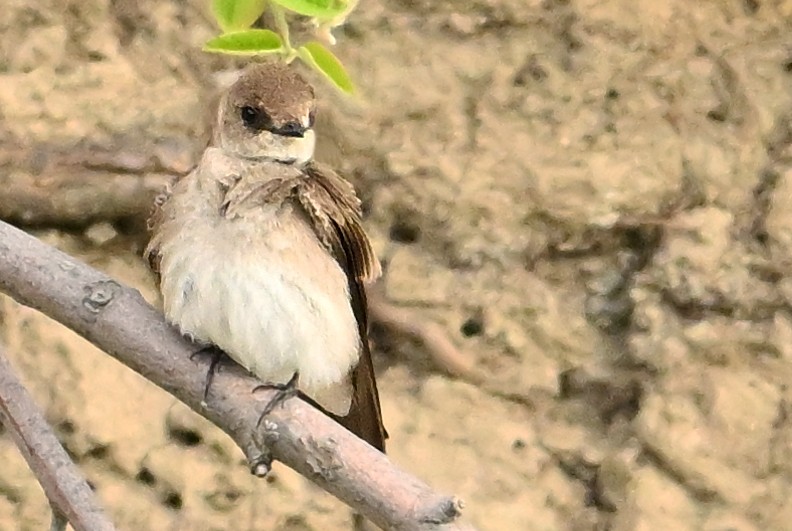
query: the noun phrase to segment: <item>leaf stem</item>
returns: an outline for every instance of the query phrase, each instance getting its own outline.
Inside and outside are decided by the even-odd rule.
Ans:
[[[290,40],[289,27],[285,12],[283,8],[275,2],[271,2],[270,5],[274,19],[276,28],[282,39],[285,59],[286,64],[292,62],[295,57],[297,57],[297,53],[291,44]]]

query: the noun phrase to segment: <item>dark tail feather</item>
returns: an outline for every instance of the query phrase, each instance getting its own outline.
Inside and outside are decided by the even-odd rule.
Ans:
[[[352,372],[353,395],[349,413],[343,417],[331,415],[335,420],[379,450],[385,453],[385,440],[388,436],[384,427],[368,339],[368,311],[365,287],[358,274],[366,260],[360,253],[360,245],[356,245],[354,241],[367,241],[365,235],[358,226],[359,232],[354,232],[357,222],[342,226],[334,222],[335,229],[339,237],[341,244],[339,261],[347,274],[351,306],[357,321],[361,346],[360,357],[357,365]]]
[[[385,441],[388,436],[383,424],[379,398],[371,356],[368,344],[364,344],[358,364],[352,373],[353,396],[349,413],[343,417],[334,417],[338,422],[380,451],[385,452]]]
[[[383,424],[379,399],[369,347],[365,346],[361,351],[359,363],[352,372],[353,395],[349,413],[345,416],[338,416],[328,411],[310,397],[301,392],[300,397],[364,440],[385,454],[385,440],[389,437]]]
[[[358,281],[350,280],[350,291],[352,306],[357,319],[361,338],[361,351],[358,363],[351,373],[353,392],[350,409],[347,415],[342,417],[330,413],[309,397],[301,393],[301,397],[316,407],[380,451],[385,452],[385,440],[389,437],[384,427],[375,376],[368,339],[367,306],[366,294],[363,285]]]

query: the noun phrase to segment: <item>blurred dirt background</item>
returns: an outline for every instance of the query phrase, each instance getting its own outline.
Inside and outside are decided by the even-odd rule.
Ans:
[[[425,0],[363,0],[339,38],[337,51],[360,85],[361,98],[347,102],[314,77],[322,97],[319,156],[351,177],[365,199],[367,224],[386,266],[375,323],[376,360],[392,459],[438,488],[463,497],[468,517],[483,530],[727,530],[792,529],[792,202],[792,2],[780,0],[576,0],[474,0],[442,3]],[[122,0],[4,0],[0,16],[0,216],[141,290],[155,304],[158,295],[139,255],[146,238],[142,224],[156,189],[189,170],[207,140],[207,120],[217,88],[214,73],[233,67],[232,62],[200,53],[200,45],[215,32],[204,0],[165,2]],[[226,529],[331,530],[352,528],[352,512],[281,465],[266,482],[253,478],[231,440],[165,393],[38,313],[1,298],[0,338],[10,349],[11,360],[121,529]],[[0,530],[45,529],[49,518],[46,499],[7,434],[0,435]],[[394,313],[415,323],[436,323],[428,344],[386,324]],[[444,338],[453,346],[456,365],[443,369]]]

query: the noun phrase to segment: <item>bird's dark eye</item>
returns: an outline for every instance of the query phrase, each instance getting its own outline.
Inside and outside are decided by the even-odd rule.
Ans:
[[[241,117],[246,126],[252,126],[255,122],[259,114],[258,110],[252,107],[248,106],[243,106],[240,111]]]
[[[239,109],[241,119],[246,127],[258,131],[264,130],[270,125],[271,121],[269,115],[264,110],[250,106],[244,106]]]

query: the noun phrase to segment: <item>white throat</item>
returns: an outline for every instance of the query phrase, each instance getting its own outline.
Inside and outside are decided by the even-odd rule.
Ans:
[[[262,131],[253,139],[247,139],[241,142],[233,142],[226,138],[221,138],[221,147],[228,153],[241,158],[250,159],[269,159],[291,164],[304,164],[313,158],[315,146],[315,132],[309,129],[305,132],[303,137],[290,137],[274,134],[267,131]]]
[[[313,130],[307,130],[302,138],[291,138],[292,142],[288,148],[283,151],[287,158],[293,158],[296,164],[304,164],[313,158],[315,147],[315,134]]]

